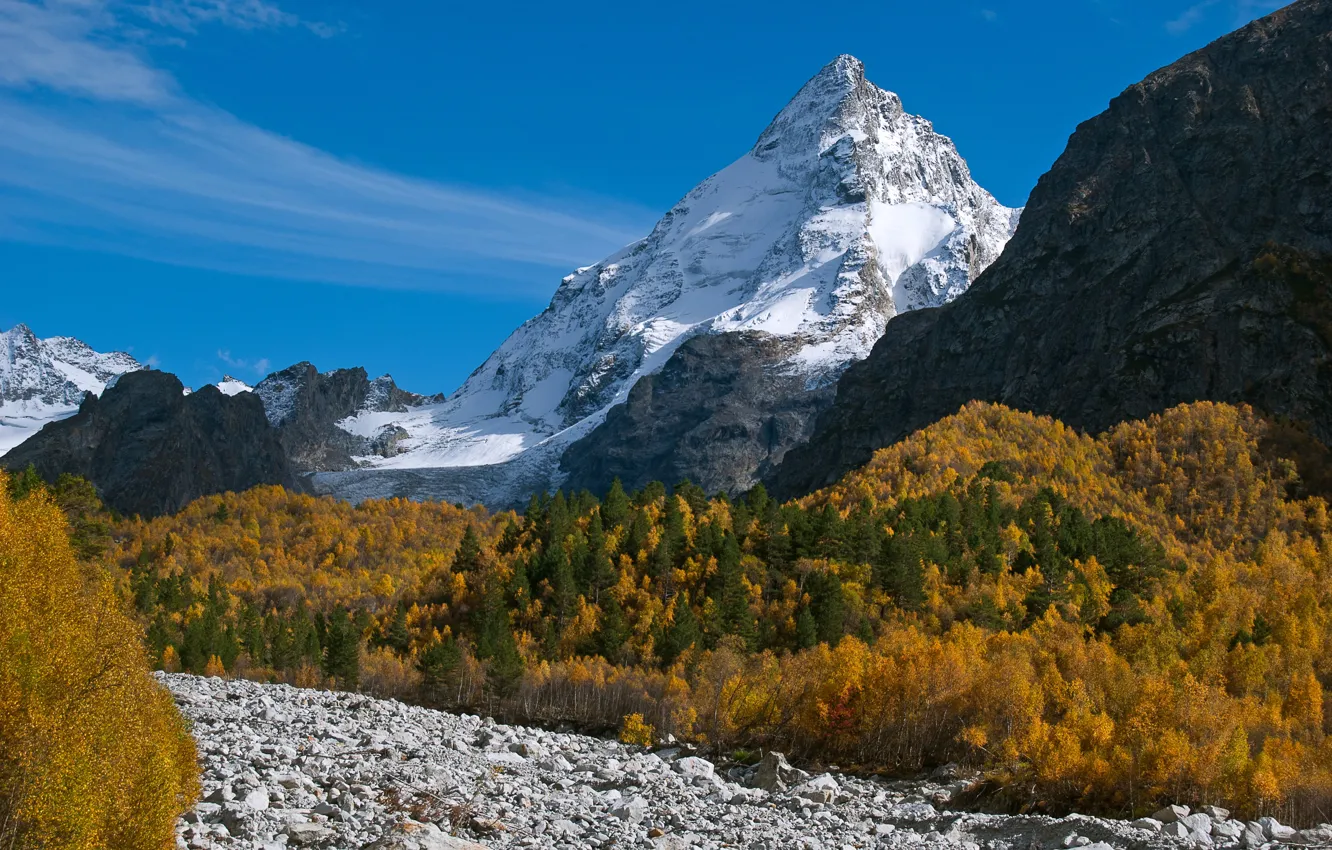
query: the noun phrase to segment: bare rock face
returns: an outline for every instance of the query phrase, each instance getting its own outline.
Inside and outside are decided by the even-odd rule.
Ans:
[[[52,481],[65,472],[87,478],[97,487],[107,505],[123,513],[148,517],[177,511],[200,496],[272,483],[300,490],[304,485],[292,469],[258,398],[247,392],[230,398],[211,385],[187,396],[177,377],[158,371],[134,371],[122,376],[99,397],[88,394],[75,416],[48,425],[1,459],[8,469],[22,469],[32,465],[43,478]]]
[[[801,346],[797,341],[756,332],[699,336],[684,342],[660,372],[640,378],[624,403],[611,409],[604,423],[567,449],[562,459],[566,489],[604,493],[617,477],[632,491],[656,480],[673,484],[688,478],[709,492],[745,492],[778,463],[788,449],[808,439],[816,416],[832,402],[832,387],[807,388],[805,376],[794,374],[784,363]]]
[[[1332,439],[1332,57],[1332,1],[1301,0],[1149,76],[1112,101],[1107,111],[1080,126],[1052,170],[1038,182],[1014,237],[998,260],[956,302],[896,317],[867,359],[847,370],[809,445],[790,452],[770,482],[779,495],[792,496],[824,486],[870,459],[873,452],[979,398],[1054,416],[1090,431],[1197,399],[1250,403],[1262,411],[1304,421],[1324,443]]]
[[[442,397],[425,397],[399,389],[389,375],[370,380],[364,368],[342,369],[321,373],[310,362],[303,362],[267,376],[253,391],[262,401],[270,423],[278,430],[280,440],[296,468],[305,473],[350,470],[358,467],[355,457],[370,456],[391,457],[398,452],[397,444],[407,433],[399,427],[388,423],[366,434],[350,431],[338,425],[358,415],[388,412],[403,412],[426,403],[442,401]]]

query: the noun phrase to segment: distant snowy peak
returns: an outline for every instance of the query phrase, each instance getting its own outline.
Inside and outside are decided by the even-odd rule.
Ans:
[[[38,338],[26,325],[20,324],[0,334],[0,454],[5,453],[47,423],[73,415],[88,393],[100,395],[108,384],[123,374],[144,368],[137,360],[123,352],[99,353],[81,341],[70,337]]]
[[[229,375],[224,375],[223,379],[215,385],[219,391],[228,396],[234,396],[242,393],[253,392],[253,387],[240,380]]]
[[[787,366],[815,386],[833,381],[851,362],[866,356],[894,314],[951,301],[998,257],[1014,229],[1020,211],[1004,207],[976,183],[954,145],[924,119],[904,112],[900,98],[867,82],[859,59],[841,55],[812,78],[777,115],[748,153],[692,190],[663,217],[646,238],[565,278],[545,311],[516,330],[445,404],[393,420],[410,434],[397,457],[367,461],[376,467],[465,466],[506,462],[560,433],[562,441],[588,431],[644,375],[659,369],[685,339],[698,334],[754,329],[801,342]],[[363,432],[371,423],[352,421],[345,426]]]

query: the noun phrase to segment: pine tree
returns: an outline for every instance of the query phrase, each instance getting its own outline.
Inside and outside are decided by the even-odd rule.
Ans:
[[[672,609],[672,622],[665,632],[660,653],[663,664],[668,666],[687,650],[697,644],[701,637],[701,630],[697,619],[692,610],[687,592],[682,592],[675,597]]]
[[[442,640],[434,642],[421,652],[417,662],[417,667],[422,676],[423,686],[430,692],[439,695],[441,691],[452,686],[456,672],[462,663],[461,651],[452,636],[447,636]]]
[[[11,473],[8,481],[9,495],[12,500],[17,501],[27,497],[30,493],[39,492],[45,489],[45,483],[31,463],[26,468],[19,472]]]
[[[722,541],[717,570],[713,581],[714,589],[713,598],[717,604],[721,630],[725,634],[738,636],[744,639],[752,648],[756,648],[757,638],[757,628],[744,581],[739,543],[735,535],[727,534]]]
[[[326,675],[337,680],[340,686],[347,689],[355,689],[359,680],[359,660],[361,641],[347,609],[338,609],[327,618],[325,629],[324,652],[324,671]]]
[[[400,603],[396,608],[394,614],[385,631],[382,643],[396,652],[400,655],[406,656],[410,649],[410,634],[405,607]]]
[[[489,663],[489,680],[500,693],[505,694],[511,691],[521,676],[524,666],[513,632],[511,618],[500,589],[496,586],[487,591],[484,600],[477,613],[475,625],[477,657]]]
[[[600,515],[606,529],[612,529],[623,526],[629,517],[630,509],[630,501],[622,486],[621,480],[617,477],[613,482],[600,508]]]
[[[814,617],[807,606],[802,606],[797,615],[795,637],[796,647],[800,649],[808,649],[818,644],[818,627]]]
[[[453,571],[458,572],[469,573],[478,571],[483,565],[483,553],[480,541],[473,526],[469,524],[466,528],[455,553],[453,561]]]
[[[602,657],[613,663],[619,662],[624,646],[629,637],[629,629],[622,607],[613,595],[607,593],[602,604],[598,627],[598,636],[599,650]]]
[[[844,634],[846,607],[841,580],[837,573],[830,571],[811,576],[810,587],[811,602],[809,607],[816,623],[818,640],[835,646]]]

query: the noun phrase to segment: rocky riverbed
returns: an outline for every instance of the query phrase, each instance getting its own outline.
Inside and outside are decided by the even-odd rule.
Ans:
[[[359,695],[184,675],[160,675],[193,725],[203,763],[204,800],[178,822],[178,848],[371,848],[378,850],[497,850],[504,848],[745,848],[749,850],[846,850],[850,848],[948,848],[952,850],[1032,850],[1227,847],[1258,848],[1332,843],[1332,825],[1299,833],[1274,821],[1243,823],[1217,808],[1195,813],[1178,806],[1133,823],[1075,815],[1062,818],[994,815],[947,811],[947,801],[964,783],[930,782],[900,783],[826,774],[811,777],[770,753],[758,766],[720,771],[711,762],[670,746],[650,751],[590,737],[503,725],[475,716],[449,714]]]

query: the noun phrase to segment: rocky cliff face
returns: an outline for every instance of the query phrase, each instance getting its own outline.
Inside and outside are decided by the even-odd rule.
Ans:
[[[137,371],[123,375],[99,397],[88,394],[74,417],[49,424],[0,460],[9,469],[22,469],[31,464],[48,481],[68,472],[91,480],[109,506],[123,513],[150,516],[177,511],[196,498],[212,493],[243,490],[262,484],[279,484],[296,490],[305,487],[292,468],[258,398],[249,392],[228,397],[211,385],[187,396],[178,378],[158,371]]]
[[[0,335],[0,455],[22,442],[47,423],[72,416],[88,393],[99,395],[109,382],[122,374],[144,368],[134,358],[124,352],[98,353],[81,341],[70,337],[39,338],[25,325],[20,324]]]
[[[296,468],[304,472],[323,472],[356,469],[360,457],[393,457],[407,432],[391,422],[375,423],[376,414],[398,414],[430,402],[440,402],[442,397],[426,397],[400,390],[388,374],[371,381],[363,367],[320,373],[311,363],[303,362],[268,376],[253,389],[260,399],[269,421],[278,431],[280,441]],[[364,421],[350,424],[357,417]]]
[[[1114,99],[1107,111],[1079,127],[1064,153],[1034,191],[1005,254],[964,295],[948,306],[894,318],[869,358],[848,370],[808,446],[789,453],[771,483],[778,494],[790,496],[816,489],[869,460],[872,452],[978,398],[1051,415],[1093,431],[1183,402],[1201,399],[1250,403],[1259,409],[1307,422],[1324,441],[1332,437],[1332,311],[1329,293],[1332,247],[1332,2],[1301,0],[1155,73]]]
[[[604,424],[566,450],[561,462],[571,473],[564,486],[568,489],[604,493],[617,477],[631,491],[656,480],[674,484],[687,478],[710,492],[738,492],[748,490],[780,461],[788,449],[809,439],[815,417],[832,402],[832,386],[809,388],[805,377],[781,366],[800,347],[797,341],[755,331],[694,337],[683,344],[661,370],[637,381],[625,402],[611,409]]]

